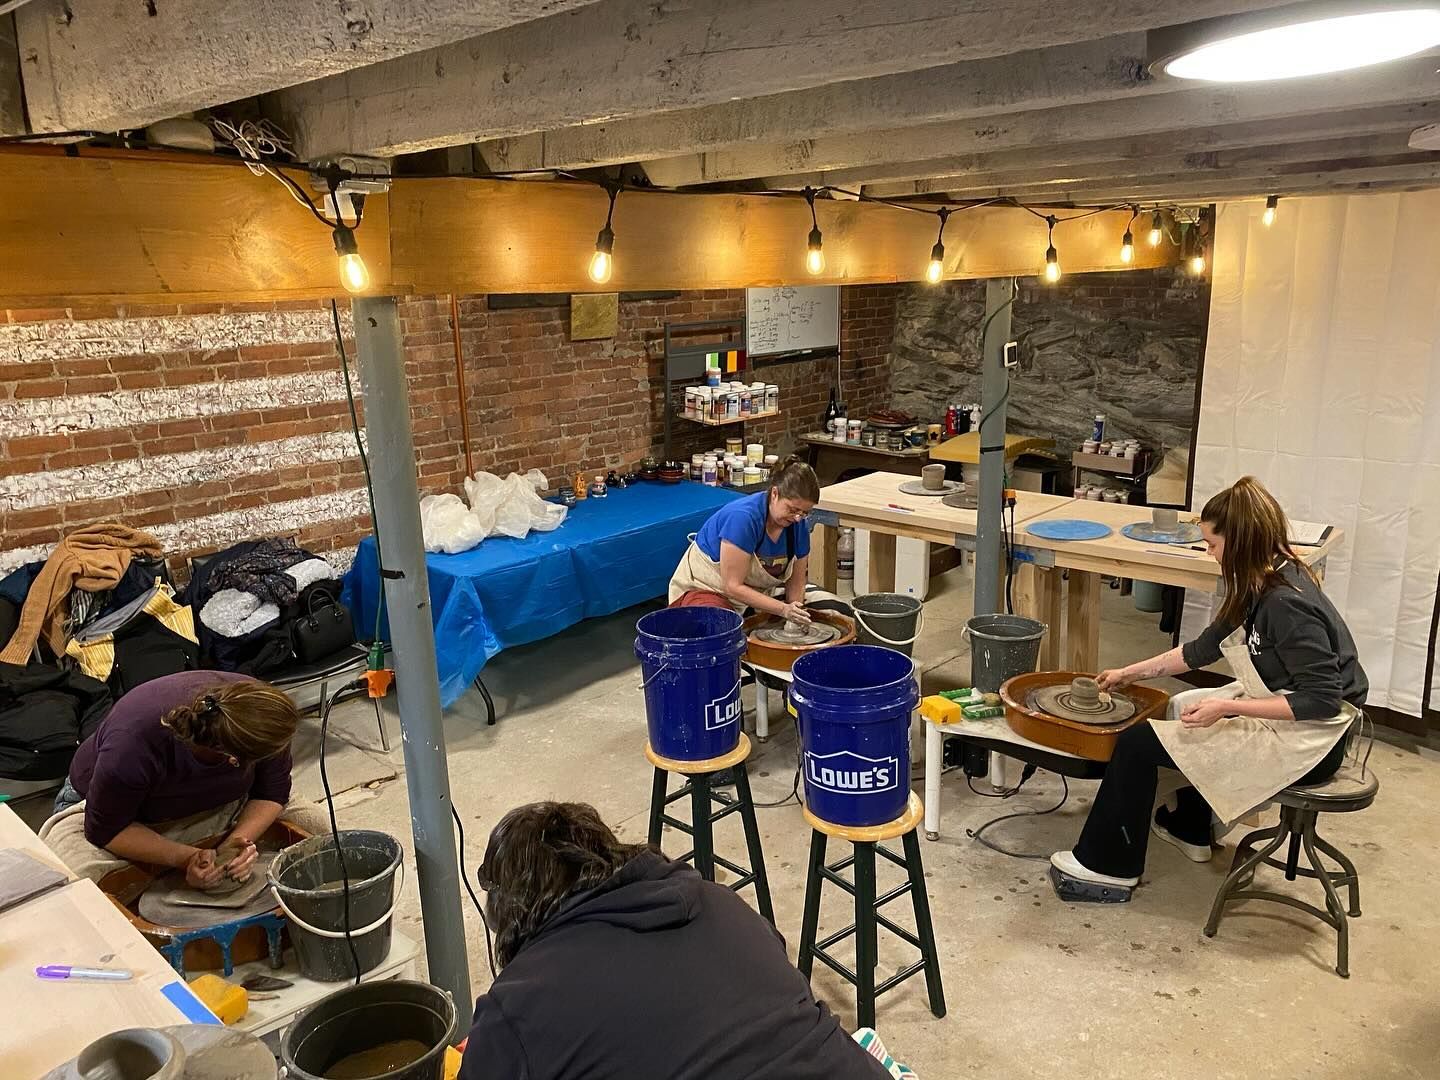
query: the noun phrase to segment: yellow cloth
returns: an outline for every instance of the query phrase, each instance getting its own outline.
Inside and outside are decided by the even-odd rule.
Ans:
[[[73,589],[96,592],[111,588],[121,580],[134,554],[159,558],[163,553],[160,543],[151,535],[114,522],[94,524],[75,530],[59,543],[30,587],[16,630],[0,656],[0,662],[23,665],[29,662],[33,650],[42,633],[57,657],[65,652],[65,601]]]
[[[193,608],[176,604],[171,586],[160,584],[141,610],[152,616],[177,635],[193,643],[199,643],[194,626]],[[76,659],[85,675],[107,682],[113,669],[115,660],[114,634],[105,634],[82,643],[72,638],[66,646],[66,653]]]

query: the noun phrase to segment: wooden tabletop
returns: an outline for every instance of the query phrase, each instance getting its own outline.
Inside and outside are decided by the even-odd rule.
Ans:
[[[979,464],[979,432],[972,431],[946,440],[930,450],[930,458],[935,461]],[[1012,461],[1023,454],[1053,451],[1055,441],[1050,438],[1036,437],[1007,434],[1005,438],[1005,461]]]
[[[885,472],[877,472],[822,488],[817,510],[835,513],[843,524],[953,545],[956,536],[974,537],[977,529],[977,511],[945,506],[940,497],[912,495],[900,492],[899,485],[916,480],[914,476]],[[1021,490],[1017,495],[1016,519],[1017,524],[1073,500]]]
[[[53,851],[39,839],[35,832],[20,818],[8,804],[0,803],[0,849],[15,848],[24,851],[46,864],[65,874],[67,878],[74,880],[75,876]]]

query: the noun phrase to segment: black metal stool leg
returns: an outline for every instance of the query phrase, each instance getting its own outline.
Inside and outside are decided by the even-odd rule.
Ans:
[[[817,934],[827,841],[827,835],[816,828],[812,833],[811,847],[806,880],[805,904],[797,960],[798,970],[809,980],[813,964],[813,950]]]
[[[873,843],[856,841],[854,845],[854,870],[856,937],[857,1021],[859,1027],[875,1027],[875,972],[877,958],[875,895],[875,851]]]
[[[648,829],[648,844],[658,849],[661,843],[663,825],[662,820],[666,801],[668,782],[668,774],[664,769],[657,767],[654,770]]]
[[[1301,835],[1306,856],[1310,861],[1325,892],[1327,908],[1334,917],[1337,934],[1337,961],[1335,970],[1342,978],[1348,978],[1348,922],[1345,910],[1334,884],[1315,850],[1314,837],[1314,816],[1312,812],[1303,823]]]
[[[714,882],[715,878],[713,851],[713,826],[711,820],[712,808],[710,774],[699,773],[690,777],[692,815],[691,819],[694,847],[694,865],[704,879]]]
[[[1282,823],[1289,828],[1290,842],[1285,867],[1285,880],[1290,881],[1295,881],[1302,838],[1303,828],[1303,822],[1297,822],[1295,813],[1288,807],[1284,807],[1282,811]]]
[[[743,762],[736,767],[735,776],[737,795],[741,803],[740,813],[746,838],[751,870],[753,874],[756,898],[760,913],[774,925],[774,916],[764,861],[762,845],[746,768]]]
[[[1358,872],[1353,862],[1340,850],[1317,833],[1313,838],[1317,848],[1332,858],[1342,868],[1348,888],[1350,904],[1348,913],[1350,917],[1357,917],[1361,915],[1358,884]]]
[[[1236,891],[1239,882],[1248,876],[1253,877],[1255,868],[1280,847],[1288,835],[1288,831],[1282,824],[1264,846],[1251,852],[1242,859],[1237,851],[1237,862],[1218,891],[1208,920],[1203,932],[1206,937],[1215,937],[1224,912],[1224,907],[1232,892]]]
[[[943,1018],[946,1013],[942,981],[921,857],[921,850],[916,829],[905,834],[903,842],[918,937],[920,941],[931,1011],[936,1018]]]
[[[496,717],[494,703],[490,694],[481,677],[477,676],[474,682],[475,686],[482,696],[487,710],[487,726],[494,726],[496,723]]]

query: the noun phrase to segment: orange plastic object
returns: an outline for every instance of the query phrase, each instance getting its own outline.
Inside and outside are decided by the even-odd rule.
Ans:
[[[388,669],[368,670],[364,676],[367,687],[368,697],[373,698],[382,698],[386,696],[394,678],[394,672]]]

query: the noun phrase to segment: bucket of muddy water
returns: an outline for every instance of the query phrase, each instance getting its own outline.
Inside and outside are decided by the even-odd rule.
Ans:
[[[428,984],[409,980],[383,980],[337,990],[300,1014],[283,1034],[280,1045],[281,1075],[290,1080],[442,1080],[445,1048],[454,1037],[457,1015],[450,995]]]
[[[892,648],[910,656],[923,625],[923,603],[914,596],[896,593],[872,593],[853,597],[852,607],[856,624],[856,643]]]
[[[1025,617],[1006,614],[976,615],[968,620],[964,632],[969,636],[972,662],[972,686],[984,693],[997,693],[1002,683],[1015,676],[1035,671],[1041,642],[1048,628],[1045,624]]]
[[[403,849],[395,837],[373,830],[340,830],[338,849],[331,834],[315,836],[280,851],[268,870],[269,884],[290,925],[290,936],[302,975],[320,981],[335,982],[354,978],[356,957],[362,974],[382,964],[390,949],[392,917],[403,877]],[[346,906],[344,877],[348,876],[349,935],[356,951],[353,959],[346,939]]]

